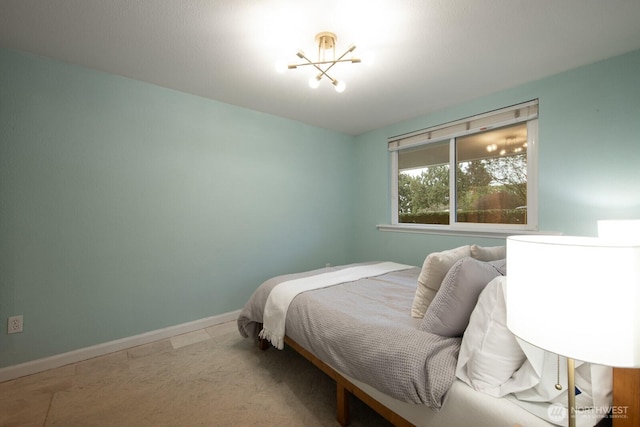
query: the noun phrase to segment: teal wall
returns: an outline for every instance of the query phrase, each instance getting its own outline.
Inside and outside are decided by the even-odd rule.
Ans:
[[[20,53],[0,51],[0,321],[17,314],[25,315],[25,333],[9,335],[0,331],[0,367],[7,366],[239,309],[258,284],[272,275],[341,263],[371,260],[391,260],[420,265],[428,252],[474,242],[486,245],[503,244],[503,240],[377,231],[375,225],[390,222],[390,160],[386,145],[389,137],[532,99],[540,98],[540,229],[594,236],[598,218],[640,218],[640,83],[640,51],[573,70],[353,138],[349,136],[131,80]]]
[[[0,50],[0,323],[11,315],[24,314],[24,333],[7,335],[5,325],[0,333],[0,367],[6,366],[240,309],[255,287],[272,275],[348,262],[350,257],[353,144],[353,137],[112,75],[15,52]]]
[[[577,235],[596,235],[598,219],[621,219],[640,218],[640,58],[640,50],[632,53],[556,75],[412,120],[373,131],[356,138],[356,192],[354,207],[356,233],[355,260],[386,259],[420,265],[427,253],[472,242],[484,244],[504,244],[504,240],[389,232],[379,232],[374,225],[390,223],[390,158],[387,148],[387,138],[537,98],[540,102],[539,127],[539,220],[541,230]]]

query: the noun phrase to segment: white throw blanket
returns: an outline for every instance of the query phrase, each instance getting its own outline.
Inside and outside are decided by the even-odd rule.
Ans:
[[[269,340],[276,348],[282,350],[284,346],[285,325],[287,310],[292,300],[300,293],[369,277],[374,277],[391,272],[413,268],[413,266],[389,262],[372,264],[346,268],[341,270],[324,273],[313,276],[283,282],[274,287],[270,292],[264,308],[263,321],[263,328],[259,335],[261,338]]]

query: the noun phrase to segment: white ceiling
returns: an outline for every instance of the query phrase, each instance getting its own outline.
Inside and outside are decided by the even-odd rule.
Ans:
[[[186,92],[354,135],[411,118],[533,80],[640,48],[640,0],[629,0],[275,0],[0,0],[0,47],[21,50]],[[322,31],[336,32],[338,54],[353,42],[357,52],[374,51],[374,65],[340,64],[333,68],[335,77],[346,81],[347,91],[337,94],[326,80],[315,91],[306,86],[312,71],[306,67],[277,74],[273,65],[278,58],[295,62],[298,48],[315,58],[314,34]]]

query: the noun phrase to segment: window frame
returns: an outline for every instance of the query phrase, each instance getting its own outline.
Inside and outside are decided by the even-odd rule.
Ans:
[[[378,229],[386,231],[423,232],[441,234],[449,234],[494,237],[500,237],[511,234],[529,234],[538,232],[538,146],[539,140],[538,99],[531,101],[448,123],[397,137],[388,138],[391,161],[391,225],[378,225]],[[456,151],[456,138],[492,130],[519,122],[527,122],[527,224],[505,224],[457,222],[456,207],[456,175],[457,166]],[[429,144],[439,143],[449,140],[449,171],[450,175],[449,194],[450,224],[419,224],[399,222],[398,179],[399,170],[398,157],[399,151]],[[432,132],[445,128],[459,128],[461,124],[466,124],[465,129],[451,132],[445,136],[432,138]],[[498,116],[499,120],[481,128],[471,129],[469,124],[476,120],[490,120]],[[535,111],[521,118],[519,109],[535,107]],[[512,113],[514,117],[503,121],[504,113]]]

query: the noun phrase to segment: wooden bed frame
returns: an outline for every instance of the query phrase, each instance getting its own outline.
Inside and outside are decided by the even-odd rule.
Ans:
[[[397,427],[415,427],[414,425],[373,398],[338,372],[287,336],[283,337],[285,343],[317,367],[336,382],[337,413],[336,418],[339,424],[344,427],[350,425],[350,409],[349,404],[351,395],[355,396],[372,409]],[[265,350],[272,346],[269,341],[264,339],[259,339],[258,344],[260,349]]]
[[[352,394],[395,426],[400,427],[416,427],[412,423],[373,398],[338,372],[287,336],[284,336],[284,342],[336,382],[336,419],[341,426],[345,427],[350,424],[350,412],[349,403]],[[613,409],[612,418],[605,418],[597,426],[630,427],[640,427],[640,369],[631,369],[613,368]],[[272,347],[268,340],[258,338],[258,346],[262,351]]]

